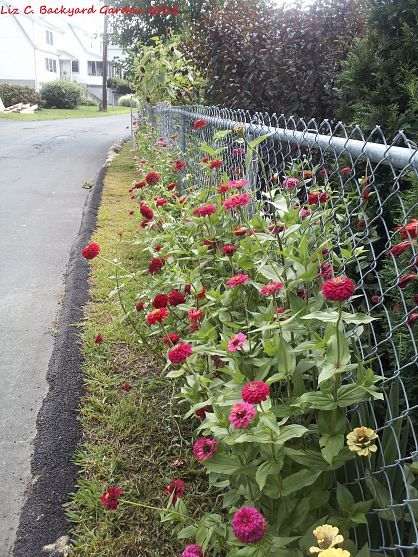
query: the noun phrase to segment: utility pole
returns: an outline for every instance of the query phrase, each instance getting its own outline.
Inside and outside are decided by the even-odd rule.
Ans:
[[[103,70],[102,93],[102,111],[107,111],[107,72],[108,58],[107,54],[108,48],[108,15],[104,15],[104,20],[103,45]]]

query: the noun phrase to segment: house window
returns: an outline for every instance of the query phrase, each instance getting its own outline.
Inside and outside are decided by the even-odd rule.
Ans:
[[[88,75],[93,76],[102,76],[103,74],[103,64],[102,62],[94,61],[88,61]]]
[[[53,45],[53,33],[50,31],[46,30],[46,40],[47,44],[52,45]]]
[[[57,73],[57,69],[56,60],[48,58],[45,58],[46,65],[46,69],[48,72]]]
[[[72,63],[72,73],[79,73],[79,61],[77,60],[73,60]]]

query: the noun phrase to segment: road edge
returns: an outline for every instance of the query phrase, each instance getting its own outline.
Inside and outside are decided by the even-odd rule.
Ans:
[[[77,417],[77,407],[83,392],[82,356],[77,325],[84,319],[84,307],[89,298],[89,264],[81,255],[81,250],[88,242],[96,227],[98,212],[101,200],[105,177],[109,163],[119,151],[126,139],[112,145],[108,152],[106,162],[95,177],[94,184],[87,197],[82,212],[80,228],[71,246],[69,260],[64,273],[63,281],[65,293],[58,312],[59,320],[59,329],[55,339],[47,373],[48,390],[37,416],[36,429],[31,466],[32,482],[25,493],[25,501],[21,510],[12,555],[16,557],[43,557],[47,555],[66,555],[65,543],[54,545],[56,541],[68,534],[71,526],[65,516],[63,505],[68,499],[69,493],[74,490],[78,471],[72,459],[82,433]],[[47,551],[43,550],[46,545],[50,546]]]

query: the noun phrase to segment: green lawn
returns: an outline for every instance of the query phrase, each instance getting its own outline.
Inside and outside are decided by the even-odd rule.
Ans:
[[[109,107],[106,112],[100,112],[97,106],[82,106],[76,109],[44,109],[37,111],[33,114],[7,113],[0,113],[0,119],[24,121],[45,120],[94,117],[107,116],[111,115],[126,114],[130,113],[130,108],[124,107]]]

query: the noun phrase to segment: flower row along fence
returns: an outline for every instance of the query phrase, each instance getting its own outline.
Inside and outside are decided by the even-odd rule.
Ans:
[[[214,555],[261,556],[296,556],[308,543],[295,537],[298,527],[311,516],[318,545],[311,553],[333,549],[341,536],[322,528],[324,507],[326,522],[348,534],[357,551],[366,546],[372,554],[411,557],[418,552],[418,473],[416,428],[418,404],[417,351],[417,265],[418,151],[402,132],[389,143],[378,127],[366,137],[358,127],[349,132],[341,123],[306,121],[274,115],[200,106],[173,107],[165,103],[147,108],[139,115],[138,132],[149,123],[159,131],[158,144],[177,154],[178,196],[194,195],[194,218],[201,218],[203,237],[216,229],[214,211],[223,207],[236,222],[233,231],[246,253],[233,261],[232,257],[238,247],[232,241],[221,249],[220,264],[228,278],[225,289],[190,276],[193,288],[213,288],[206,305],[189,310],[190,332],[200,334],[201,346],[193,349],[193,358],[207,350],[206,372],[189,371],[181,394],[205,420],[198,430],[206,436],[195,447],[195,456],[206,465],[213,485],[218,489],[235,484],[235,490],[226,495],[226,506],[235,506],[240,498],[254,503],[236,512],[232,526],[238,542],[230,553],[215,543]],[[235,399],[239,373],[252,381],[243,390],[243,401],[234,405],[228,419],[234,430],[228,433],[221,414],[207,403],[219,391],[220,407]],[[280,537],[274,537],[269,552],[263,544],[249,549],[243,542],[258,543],[266,527],[254,507],[261,508],[269,523],[277,523]],[[220,329],[222,352],[208,324],[197,333],[207,309],[219,303],[215,315]],[[232,481],[235,460],[245,468],[256,464],[255,485]],[[189,356],[189,344],[179,344],[173,336],[171,364],[183,364]],[[248,320],[234,325],[233,296]],[[220,237],[211,237],[204,242],[209,253],[219,249]],[[241,350],[252,355],[251,366],[232,358]],[[228,458],[217,454],[219,439],[232,448]],[[258,426],[246,432],[255,412],[247,402],[258,405]],[[215,361],[215,379],[197,379],[197,373],[208,374]],[[219,516],[205,527],[220,532]],[[215,188],[220,198],[219,208],[214,205],[210,193]],[[167,316],[150,317],[148,324],[162,322]],[[208,399],[197,397],[197,380]],[[234,454],[234,444],[244,447],[241,457]],[[319,453],[311,440],[319,432]],[[282,486],[276,484],[287,469],[289,473]],[[257,524],[250,535],[242,524]],[[218,264],[209,262],[202,266],[202,273]],[[184,555],[199,555],[197,545]],[[248,298],[234,293],[247,287]],[[329,511],[333,505],[339,507],[339,517]],[[183,368],[171,374],[181,378]],[[214,540],[201,543],[205,550]]]

